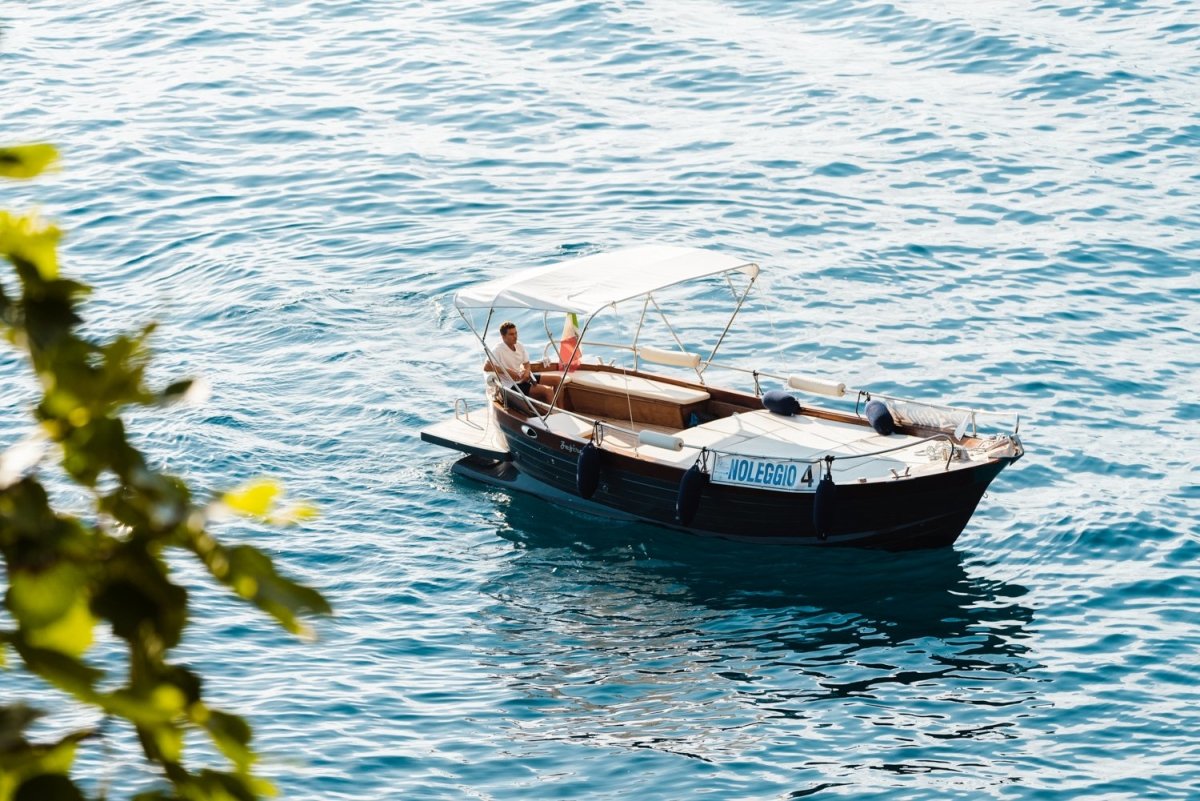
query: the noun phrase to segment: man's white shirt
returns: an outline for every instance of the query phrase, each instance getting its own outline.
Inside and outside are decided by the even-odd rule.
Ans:
[[[503,386],[507,388],[513,386],[517,383],[507,371],[520,374],[529,359],[527,352],[521,342],[516,342],[515,349],[510,349],[507,344],[501,342],[498,346],[494,347],[492,351],[494,357],[493,361],[498,363],[502,369],[497,373]]]

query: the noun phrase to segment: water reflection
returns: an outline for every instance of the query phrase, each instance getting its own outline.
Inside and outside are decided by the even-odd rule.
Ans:
[[[598,600],[606,595],[602,588],[622,588],[652,600],[691,604],[713,610],[789,611],[803,617],[818,617],[832,626],[814,626],[809,636],[790,644],[803,651],[853,619],[865,642],[902,642],[923,637],[951,638],[987,628],[1002,640],[1017,639],[1032,613],[1018,602],[1027,592],[1022,586],[967,573],[961,553],[953,549],[897,553],[852,549],[825,549],[763,546],[699,538],[658,527],[609,521],[556,509],[523,495],[500,499],[504,520],[497,533],[528,553],[510,566],[525,582],[562,581],[564,570],[573,580],[598,587]],[[1022,652],[999,641],[991,643],[1000,651]]]
[[[500,533],[519,550],[486,585],[487,666],[513,692],[513,708],[537,714],[513,714],[514,727],[524,736],[648,748],[719,762],[733,755],[778,764],[781,758],[816,778],[869,766],[841,758],[886,735],[890,747],[919,747],[958,763],[954,742],[1005,740],[1035,697],[1036,682],[1027,675],[1033,664],[1024,642],[1032,611],[1021,603],[1025,588],[971,573],[955,550],[903,554],[754,546],[703,540],[654,527],[604,521],[551,508],[526,497],[501,498]],[[804,738],[806,758],[797,763],[796,738]],[[821,753],[837,758],[811,760]]]

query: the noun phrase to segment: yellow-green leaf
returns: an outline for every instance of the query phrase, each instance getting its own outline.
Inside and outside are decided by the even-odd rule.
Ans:
[[[267,516],[275,501],[281,495],[281,488],[278,482],[265,479],[261,479],[250,482],[238,489],[224,495],[223,500],[224,504],[235,511],[252,516],[263,517]]]
[[[77,567],[65,560],[39,570],[21,569],[11,570],[8,602],[11,610],[19,622],[24,626],[40,627],[51,623],[67,614],[76,603],[83,580],[83,575]]]
[[[151,702],[154,707],[168,717],[182,713],[187,703],[186,696],[179,688],[171,684],[165,683],[157,685],[151,694]]]
[[[60,562],[41,570],[15,570],[11,572],[8,600],[10,609],[20,624],[28,643],[34,647],[54,650],[73,657],[80,657],[92,645],[95,620],[89,608],[89,598],[84,585],[84,575],[77,567],[67,562]]]
[[[39,761],[41,770],[47,773],[67,774],[72,766],[75,756],[77,743],[75,738],[68,738],[61,741],[50,748],[42,755]]]
[[[222,752],[243,771],[248,770],[255,761],[255,755],[250,746],[251,730],[243,718],[215,710],[210,710],[204,725],[212,737],[213,741]]]
[[[179,762],[182,757],[184,744],[183,739],[183,733],[180,728],[170,724],[166,724],[154,727],[148,732],[157,746],[163,758],[170,762]]]
[[[299,503],[283,508],[279,505],[283,495],[283,489],[280,483],[267,479],[257,479],[224,495],[221,499],[221,503],[225,509],[257,518],[272,525],[289,526],[316,517],[318,513],[317,507],[307,503]],[[220,512],[221,506],[218,506],[216,511]]]
[[[26,179],[35,177],[56,161],[58,156],[57,150],[49,144],[34,144],[0,148],[0,176],[21,179]]]
[[[273,524],[286,526],[295,524],[318,517],[318,510],[314,505],[306,503],[300,503],[282,510],[277,514],[271,517],[271,521]]]
[[[83,655],[92,644],[95,620],[89,609],[86,598],[77,594],[75,602],[62,617],[47,625],[32,629],[26,635],[30,644],[36,647],[51,649],[77,658]]]
[[[24,261],[33,265],[43,279],[50,280],[58,276],[57,247],[62,232],[55,226],[43,223],[40,219],[33,215],[17,217],[0,210],[0,255],[12,260]]]

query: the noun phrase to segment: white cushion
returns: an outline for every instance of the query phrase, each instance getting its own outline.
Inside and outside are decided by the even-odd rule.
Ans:
[[[561,412],[554,412],[545,417],[545,425],[551,431],[560,435],[575,438],[585,438],[590,436],[592,432],[592,424],[574,415]]]
[[[570,373],[569,379],[571,383],[577,386],[621,394],[637,398],[663,401],[675,404],[690,404],[703,402],[711,398],[708,392],[696,389],[669,384],[638,376],[631,376],[621,373],[611,372],[581,371]]]

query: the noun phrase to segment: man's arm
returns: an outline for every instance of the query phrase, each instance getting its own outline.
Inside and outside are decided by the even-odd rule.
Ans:
[[[522,366],[522,371],[518,373],[508,369],[497,362],[486,360],[483,366],[484,372],[502,372],[506,374],[513,380],[518,382],[524,380],[522,376],[529,374],[529,363],[527,362]]]

